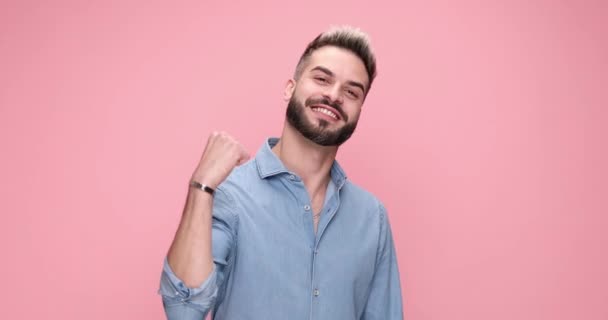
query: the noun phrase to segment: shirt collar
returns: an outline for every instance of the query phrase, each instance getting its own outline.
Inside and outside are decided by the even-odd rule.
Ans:
[[[271,148],[278,144],[279,138],[272,137],[267,139],[258,151],[255,158],[259,175],[263,179],[284,173],[290,173],[290,171],[286,168],[278,157],[272,152]],[[338,190],[342,187],[347,177],[346,176],[344,171],[335,159],[330,172],[333,184],[334,183]]]

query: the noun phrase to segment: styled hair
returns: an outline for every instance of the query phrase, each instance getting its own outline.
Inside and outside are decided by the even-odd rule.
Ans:
[[[369,36],[358,28],[347,26],[341,26],[337,27],[333,27],[317,36],[313,41],[309,43],[300,58],[295,71],[294,78],[299,79],[303,72],[308,59],[316,49],[326,46],[333,46],[349,50],[361,59],[366,69],[369,81],[366,92],[367,94],[376,75],[376,60],[370,44]]]

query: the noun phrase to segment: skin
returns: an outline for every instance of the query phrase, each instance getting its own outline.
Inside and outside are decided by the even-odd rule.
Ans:
[[[303,117],[309,122],[321,129],[323,121],[327,123],[325,130],[337,131],[348,123],[358,123],[366,92],[361,88],[366,88],[368,83],[368,76],[363,62],[354,54],[347,50],[331,46],[326,46],[314,51],[299,79],[289,79],[286,84],[283,97],[286,102],[293,97],[302,103],[309,98],[325,98],[332,102],[340,104],[345,117],[341,117],[337,121],[329,118],[323,114],[313,111],[313,106],[304,107]],[[286,121],[279,143],[272,150],[289,170],[301,177],[310,197],[314,213],[319,213],[323,205],[326,190],[330,177],[330,170],[338,150],[338,146],[321,146],[306,138]],[[318,218],[314,224],[316,229]]]
[[[356,124],[359,119],[369,80],[363,62],[354,54],[347,50],[331,46],[325,46],[312,53],[299,79],[288,79],[282,98],[287,102],[294,99],[302,104],[301,116],[305,122],[315,130],[326,130],[337,131],[348,124]],[[190,288],[199,287],[208,277],[213,269],[213,264],[211,232],[213,198],[209,193],[190,187],[179,226],[167,255],[169,265],[175,274]],[[315,143],[305,137],[286,120],[280,141],[272,150],[289,170],[301,177],[310,197],[314,214],[321,210],[330,176],[330,170],[338,150],[338,145],[324,146]],[[227,178],[233,168],[249,160],[249,154],[238,141],[225,132],[213,132],[210,136],[198,165],[192,175],[192,179],[214,188]],[[341,116],[336,120],[319,112],[313,111],[313,107],[331,107],[320,104],[305,106],[306,99],[318,100],[319,98],[326,99],[332,104],[337,104],[342,108]],[[315,219],[315,232],[318,223]]]

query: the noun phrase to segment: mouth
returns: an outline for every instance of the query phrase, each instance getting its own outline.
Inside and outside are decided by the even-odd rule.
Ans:
[[[337,121],[342,119],[339,112],[338,112],[334,109],[328,106],[324,105],[313,105],[310,107],[312,111],[318,113],[326,118],[331,119],[329,120]]]

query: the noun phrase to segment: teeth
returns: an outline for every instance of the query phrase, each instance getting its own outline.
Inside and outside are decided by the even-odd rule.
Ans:
[[[326,109],[322,108],[314,108],[311,110],[323,113],[330,116],[335,119],[337,119],[337,115],[330,111]]]

